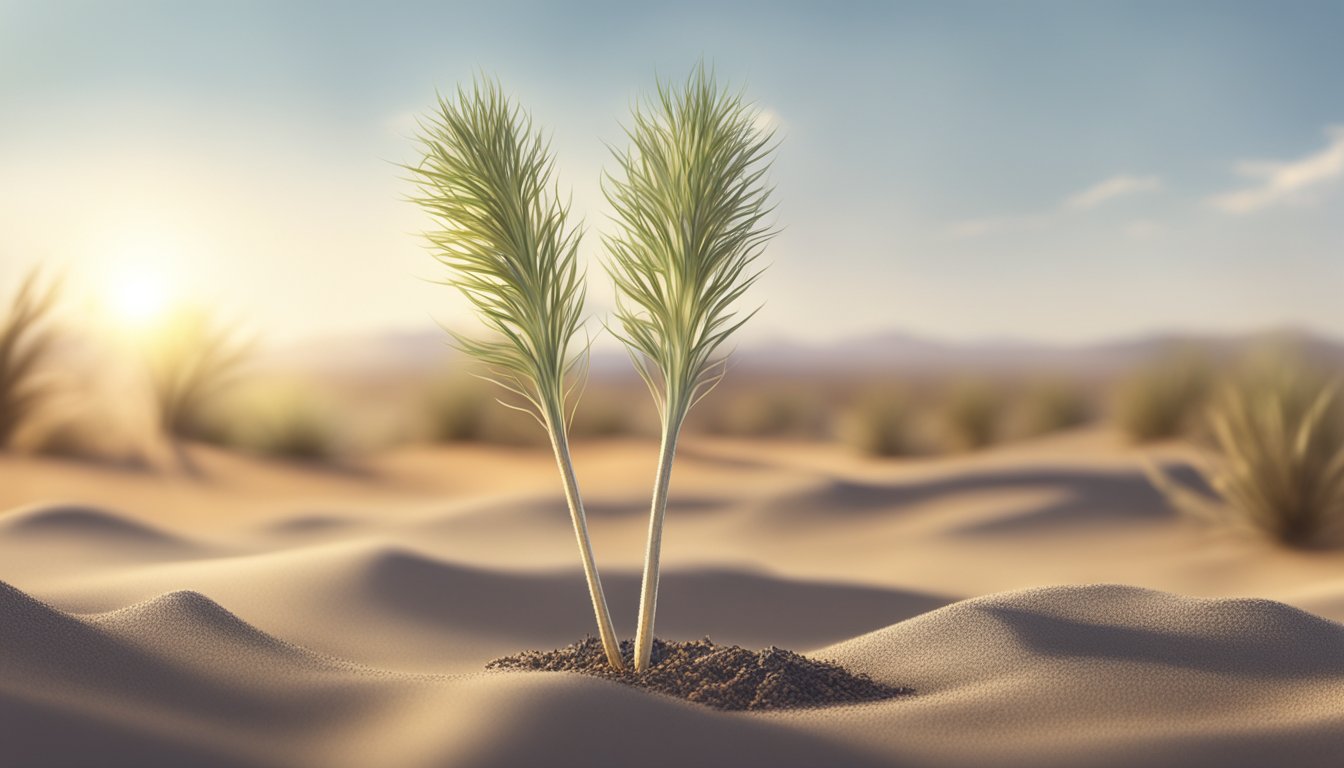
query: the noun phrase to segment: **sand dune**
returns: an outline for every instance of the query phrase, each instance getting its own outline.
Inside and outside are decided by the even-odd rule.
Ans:
[[[818,652],[885,680],[899,680],[921,691],[905,708],[886,703],[855,713],[842,724],[853,740],[889,750],[915,763],[979,765],[1331,765],[1344,743],[1344,627],[1274,601],[1196,599],[1122,586],[1049,587],[965,601]],[[996,745],[995,754],[985,754],[982,741],[952,743],[929,734],[967,732]],[[806,716],[787,717],[804,728],[818,726]],[[897,730],[880,727],[889,721],[902,724]]]
[[[109,510],[80,505],[34,505],[0,515],[0,535],[8,539],[21,541],[25,546],[36,546],[45,541],[54,542],[62,546],[83,545],[103,551],[134,550],[138,556],[150,550],[184,554],[200,546],[183,538],[133,520],[122,514]]]
[[[917,695],[892,702],[767,715],[725,714],[599,681],[557,674],[483,673],[453,676],[415,676],[370,670],[312,653],[257,630],[201,594],[180,591],[111,613],[73,617],[0,584],[0,703],[7,740],[29,764],[106,764],[89,745],[110,745],[139,764],[358,765],[372,753],[358,740],[396,713],[402,739],[378,746],[389,765],[628,765],[635,749],[644,765],[1134,765],[1257,765],[1270,756],[1299,765],[1331,765],[1344,743],[1344,627],[1270,600],[1198,600],[1120,586],[1046,588],[966,600],[816,652],[885,681],[914,686]],[[91,739],[56,739],[62,731]]]
[[[407,548],[372,542],[323,544],[262,554],[202,559],[114,571],[92,584],[82,577],[37,579],[48,599],[74,610],[98,611],[149,599],[169,589],[199,590],[236,605],[257,625],[288,632],[299,643],[361,662],[410,671],[469,671],[509,650],[566,644],[593,631],[586,587],[578,569],[534,571],[487,569],[439,560]],[[908,590],[786,579],[746,570],[673,568],[662,579],[663,632],[673,637],[694,638],[711,635],[718,641],[755,647],[776,644],[805,649],[826,644],[946,605],[952,599]],[[630,570],[606,574],[603,583],[621,631],[632,635],[641,574]],[[352,622],[366,629],[357,633],[342,630]]]
[[[764,714],[726,714],[586,677],[480,671],[486,660],[523,649],[565,645],[592,631],[592,618],[551,459],[542,452],[420,451],[382,458],[375,472],[322,474],[202,453],[210,482],[0,458],[0,502],[26,501],[0,519],[0,763],[28,766],[627,766],[1183,766],[1336,765],[1344,741],[1344,626],[1344,553],[1288,551],[1196,526],[1169,510],[1147,485],[1134,452],[1103,435],[1082,434],[964,457],[911,462],[861,462],[811,445],[695,442],[674,480],[659,606],[660,635],[808,651],[917,692],[898,701],[832,709]],[[580,447],[599,560],[619,631],[628,638],[635,613],[650,457],[623,442]],[[1158,457],[1179,468],[1187,457],[1169,449]],[[43,497],[70,498],[70,503],[34,506]],[[1139,586],[1046,586],[1112,582]]]

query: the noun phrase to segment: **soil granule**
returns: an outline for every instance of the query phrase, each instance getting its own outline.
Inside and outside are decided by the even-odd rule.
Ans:
[[[855,674],[834,663],[816,660],[776,647],[754,652],[738,646],[715,645],[709,638],[686,642],[653,641],[650,669],[640,675],[632,671],[633,642],[621,641],[621,652],[628,666],[625,673],[611,669],[599,640],[591,636],[564,648],[547,651],[528,651],[490,661],[485,668],[498,670],[563,671],[582,673],[673,696],[722,710],[778,710],[875,701],[913,693],[911,689],[884,685],[863,674]]]

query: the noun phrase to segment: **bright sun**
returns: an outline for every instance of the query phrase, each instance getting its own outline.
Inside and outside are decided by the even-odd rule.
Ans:
[[[119,276],[110,287],[109,301],[110,307],[120,318],[133,325],[142,326],[154,321],[166,308],[168,300],[167,286],[161,274],[146,270],[125,273]]]

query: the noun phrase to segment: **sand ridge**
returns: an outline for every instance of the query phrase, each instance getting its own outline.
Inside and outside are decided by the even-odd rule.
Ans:
[[[968,456],[919,462],[868,463],[804,445],[696,444],[673,484],[684,503],[669,513],[658,634],[759,648],[777,644],[918,691],[907,699],[805,712],[727,713],[573,674],[483,671],[486,660],[525,649],[562,647],[591,632],[591,617],[551,459],[542,453],[448,450],[383,457],[376,473],[318,474],[203,454],[212,478],[202,483],[69,465],[0,459],[0,566],[0,739],[18,765],[105,765],[110,754],[138,766],[628,766],[685,766],[1184,766],[1335,765],[1344,741],[1344,586],[1341,553],[1284,551],[1196,526],[1153,502],[1133,453],[1101,435],[1082,435]],[[632,635],[648,457],[621,442],[580,446],[577,460],[594,503],[593,536],[620,633]],[[65,502],[34,506],[62,476]]]
[[[812,653],[889,682],[908,680],[920,693],[887,702],[773,714],[756,723],[641,692],[616,692],[611,685],[563,674],[481,672],[464,676],[420,676],[376,673],[305,651],[257,630],[202,595],[181,591],[111,613],[74,617],[0,584],[4,632],[0,703],[24,722],[76,722],[81,713],[100,728],[112,707],[142,714],[166,711],[214,734],[206,743],[265,745],[268,737],[305,747],[283,753],[296,766],[327,760],[335,722],[358,734],[389,709],[425,719],[402,757],[434,750],[437,764],[586,764],[583,740],[557,736],[564,723],[581,732],[591,716],[617,717],[625,728],[617,742],[632,750],[647,740],[662,747],[646,765],[804,765],[824,751],[841,765],[908,764],[1125,765],[1139,749],[1157,764],[1216,764],[1188,758],[1190,742],[1242,743],[1249,756],[1287,749],[1299,765],[1328,765],[1344,731],[1344,626],[1273,601],[1196,599],[1114,585],[1036,589],[964,601]],[[486,712],[507,722],[515,738],[489,730],[464,743],[450,738],[455,711]],[[174,733],[144,727],[149,718],[132,717],[117,733],[151,751]],[[40,762],[43,748],[78,761],[90,757],[43,742],[25,752]],[[729,744],[762,750],[713,759],[704,750]],[[949,735],[972,732],[996,744],[992,754]],[[617,753],[598,749],[596,765],[626,765]],[[519,732],[551,736],[528,741],[537,752],[520,751]],[[1255,765],[1219,750],[1220,764]],[[786,754],[774,747],[792,738],[799,752]],[[253,756],[239,752],[235,764],[250,766]]]

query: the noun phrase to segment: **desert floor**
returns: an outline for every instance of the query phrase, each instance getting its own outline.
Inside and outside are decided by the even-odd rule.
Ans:
[[[837,446],[695,439],[686,441],[675,469],[658,614],[658,635],[808,651],[917,693],[885,703],[767,714],[726,713],[572,674],[481,672],[484,661],[523,649],[563,646],[592,631],[592,618],[553,461],[546,453],[481,447],[405,449],[339,471],[268,463],[197,448],[201,477],[13,457],[0,463],[0,766],[922,766],[1338,765],[1344,747],[1344,604],[1344,553],[1286,551],[1178,516],[1148,484],[1139,459],[1145,455],[1191,477],[1186,448],[1133,449],[1105,430],[1083,430],[961,457],[885,462],[858,460]],[[575,453],[604,582],[623,637],[632,633],[656,445],[639,440],[580,444]]]

